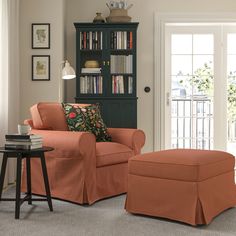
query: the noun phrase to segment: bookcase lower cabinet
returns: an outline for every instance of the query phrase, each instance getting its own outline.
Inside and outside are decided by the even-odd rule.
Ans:
[[[105,123],[108,127],[132,128],[136,128],[137,126],[137,99],[105,99],[98,99],[100,98],[92,99],[86,99],[76,98],[76,103],[89,104],[96,104],[98,103],[100,107],[102,117]]]
[[[138,23],[133,22],[131,23],[74,23],[76,30],[76,94],[75,101],[78,103],[89,103],[87,104],[99,103],[102,116],[108,127],[112,127],[137,128],[137,103],[136,86],[137,82],[136,67],[137,31]]]

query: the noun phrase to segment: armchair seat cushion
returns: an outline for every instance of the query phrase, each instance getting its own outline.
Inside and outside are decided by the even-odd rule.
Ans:
[[[130,157],[134,156],[134,154],[133,150],[126,146],[125,145],[113,142],[100,142],[96,143],[96,166],[99,167],[107,166],[122,163],[126,163]]]

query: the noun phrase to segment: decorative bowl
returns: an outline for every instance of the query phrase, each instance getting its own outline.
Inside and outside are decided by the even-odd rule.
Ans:
[[[85,68],[99,68],[99,62],[95,60],[89,60],[85,61]]]

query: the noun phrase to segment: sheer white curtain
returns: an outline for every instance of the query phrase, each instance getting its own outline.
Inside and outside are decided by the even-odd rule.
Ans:
[[[0,0],[0,146],[3,146],[5,141],[5,133],[17,132],[16,131],[17,124],[19,120],[19,24],[19,0]],[[7,169],[4,186],[15,182],[15,159],[9,159]]]

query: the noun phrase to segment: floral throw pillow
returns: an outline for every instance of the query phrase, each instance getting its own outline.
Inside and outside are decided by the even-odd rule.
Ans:
[[[81,108],[79,105],[80,104],[74,104],[62,103],[63,109],[64,107],[64,111],[66,118],[67,124],[70,131],[87,131],[86,128],[86,116],[82,113]]]
[[[84,131],[93,133],[96,137],[96,141],[98,142],[111,141],[111,136],[107,133],[107,128],[101,116],[99,106],[96,104],[92,104],[87,106],[81,107],[80,108],[79,104],[74,104],[62,103],[62,105],[64,109],[67,122],[69,130],[72,131]]]

